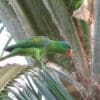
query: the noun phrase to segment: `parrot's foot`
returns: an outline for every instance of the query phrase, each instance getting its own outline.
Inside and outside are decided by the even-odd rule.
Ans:
[[[46,66],[45,65],[42,61],[36,61],[36,63],[32,66],[37,67],[38,67],[42,69]]]

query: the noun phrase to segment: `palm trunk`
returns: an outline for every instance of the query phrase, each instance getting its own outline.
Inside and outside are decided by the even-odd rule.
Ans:
[[[93,68],[95,79],[96,81],[100,83],[100,25],[99,27],[100,21],[100,0],[97,0],[96,2],[96,6],[95,10],[96,8],[95,17],[95,27],[94,40],[94,49],[93,62]]]

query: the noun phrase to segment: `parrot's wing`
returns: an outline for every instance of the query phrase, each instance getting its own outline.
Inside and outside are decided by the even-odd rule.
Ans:
[[[35,36],[34,38],[23,40],[14,45],[8,46],[9,47],[5,48],[5,51],[9,51],[9,52],[16,48],[32,48],[30,47],[39,48],[44,47],[49,45],[50,43],[50,42],[49,38],[42,36]]]
[[[35,38],[31,39],[31,43],[34,45],[31,47],[35,47],[39,48],[43,47],[48,46],[50,42],[49,38],[42,36],[38,36]]]

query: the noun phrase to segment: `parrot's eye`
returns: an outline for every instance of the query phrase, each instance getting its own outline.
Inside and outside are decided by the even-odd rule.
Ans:
[[[68,57],[72,56],[73,52],[72,48],[71,50],[70,48],[66,53],[67,58]]]

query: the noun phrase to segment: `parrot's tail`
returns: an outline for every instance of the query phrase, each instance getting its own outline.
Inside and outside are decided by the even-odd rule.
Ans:
[[[11,52],[14,48],[15,47],[11,46],[4,49],[4,51],[6,51]]]

